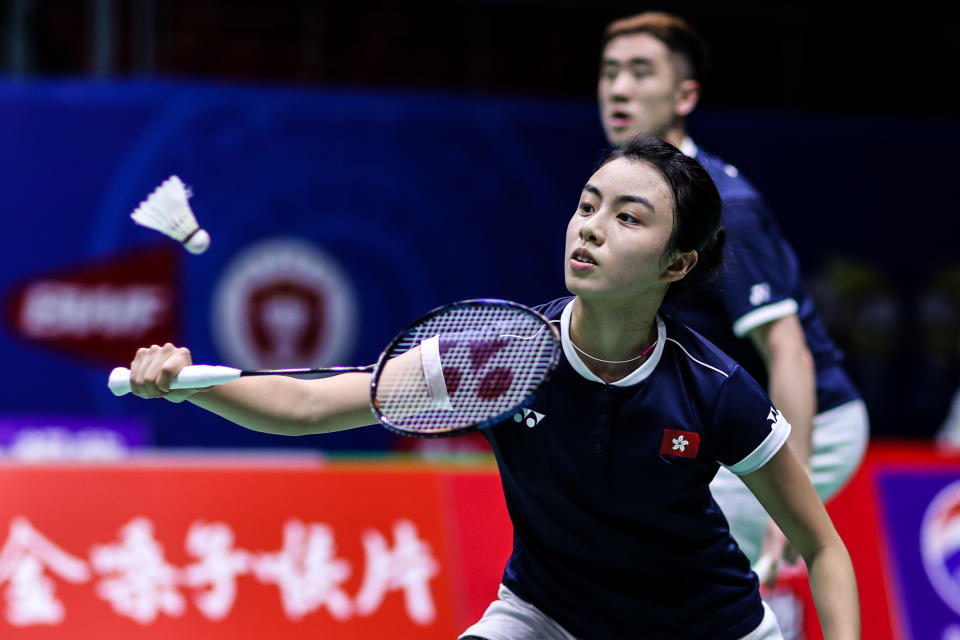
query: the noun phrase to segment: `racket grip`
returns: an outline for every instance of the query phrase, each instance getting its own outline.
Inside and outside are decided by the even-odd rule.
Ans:
[[[239,378],[242,370],[223,366],[201,365],[191,365],[183,368],[171,382],[171,389],[192,389],[208,387],[226,383]],[[117,367],[111,371],[108,382],[109,389],[117,396],[125,395],[131,391],[130,380],[130,369],[123,367]]]

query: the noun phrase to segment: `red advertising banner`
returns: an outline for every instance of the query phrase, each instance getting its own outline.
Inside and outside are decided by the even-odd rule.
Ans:
[[[301,459],[160,459],[98,464],[1,464],[0,474],[0,638],[378,638],[451,639],[476,620],[493,598],[511,545],[511,530],[494,464],[450,465],[381,461],[320,463]],[[960,481],[960,455],[941,454],[929,447],[873,444],[856,476],[827,506],[851,554],[858,576],[864,639],[887,640],[933,637],[917,631],[937,606],[936,629],[960,629],[952,598],[960,584],[935,580],[956,558],[952,546],[923,546],[925,540],[937,541],[939,521],[929,516]],[[778,615],[786,637],[809,640],[822,638],[802,568],[784,571],[777,587],[764,595]]]
[[[510,530],[495,468],[449,470],[388,464],[272,465],[206,463],[138,463],[134,464],[59,466],[2,466],[0,474],[0,636],[40,638],[451,638],[478,618],[492,599],[511,545]]]

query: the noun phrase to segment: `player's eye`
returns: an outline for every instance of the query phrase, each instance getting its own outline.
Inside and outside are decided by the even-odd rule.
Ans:
[[[630,213],[628,212],[620,212],[617,217],[621,220],[629,224],[639,224],[640,220]]]
[[[580,203],[579,207],[579,211],[582,213],[587,214],[595,212],[595,209],[591,203],[585,201]]]

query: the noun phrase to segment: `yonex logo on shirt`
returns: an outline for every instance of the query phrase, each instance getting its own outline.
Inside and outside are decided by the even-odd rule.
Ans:
[[[531,428],[537,426],[545,417],[545,415],[529,409],[524,409],[521,411],[516,413],[513,417],[515,422],[523,422],[527,427]]]
[[[756,284],[751,287],[749,298],[750,303],[754,306],[758,306],[770,300],[771,296],[771,292],[769,284],[765,282]]]
[[[766,419],[771,422],[771,429],[773,429],[779,421],[781,414],[776,408],[771,406],[770,410]]]

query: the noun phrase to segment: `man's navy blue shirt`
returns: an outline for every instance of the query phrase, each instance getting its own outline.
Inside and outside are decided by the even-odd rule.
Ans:
[[[699,161],[714,180],[723,201],[722,223],[727,232],[724,265],[718,269],[716,277],[704,286],[681,287],[669,292],[663,306],[664,311],[702,334],[744,367],[763,385],[768,384],[766,367],[747,334],[754,328],[794,313],[798,316],[807,344],[815,363],[818,413],[859,398],[859,394],[841,364],[842,354],[830,339],[805,287],[797,258],[755,189],[733,166],[695,146],[688,138],[681,149]]]
[[[537,393],[531,405],[508,421],[483,430],[495,453],[514,530],[514,548],[503,575],[503,583],[520,597],[544,611],[575,636],[586,638],[707,638],[714,640],[741,638],[759,625],[763,615],[756,577],[730,534],[727,523],[708,488],[721,463],[741,475],[763,466],[785,443],[791,429],[759,385],[746,371],[705,339],[669,317],[658,317],[658,341],[648,360],[623,380],[607,385],[587,369],[570,343],[568,331],[573,298],[562,298],[537,308],[560,326],[564,353],[557,370]]]

